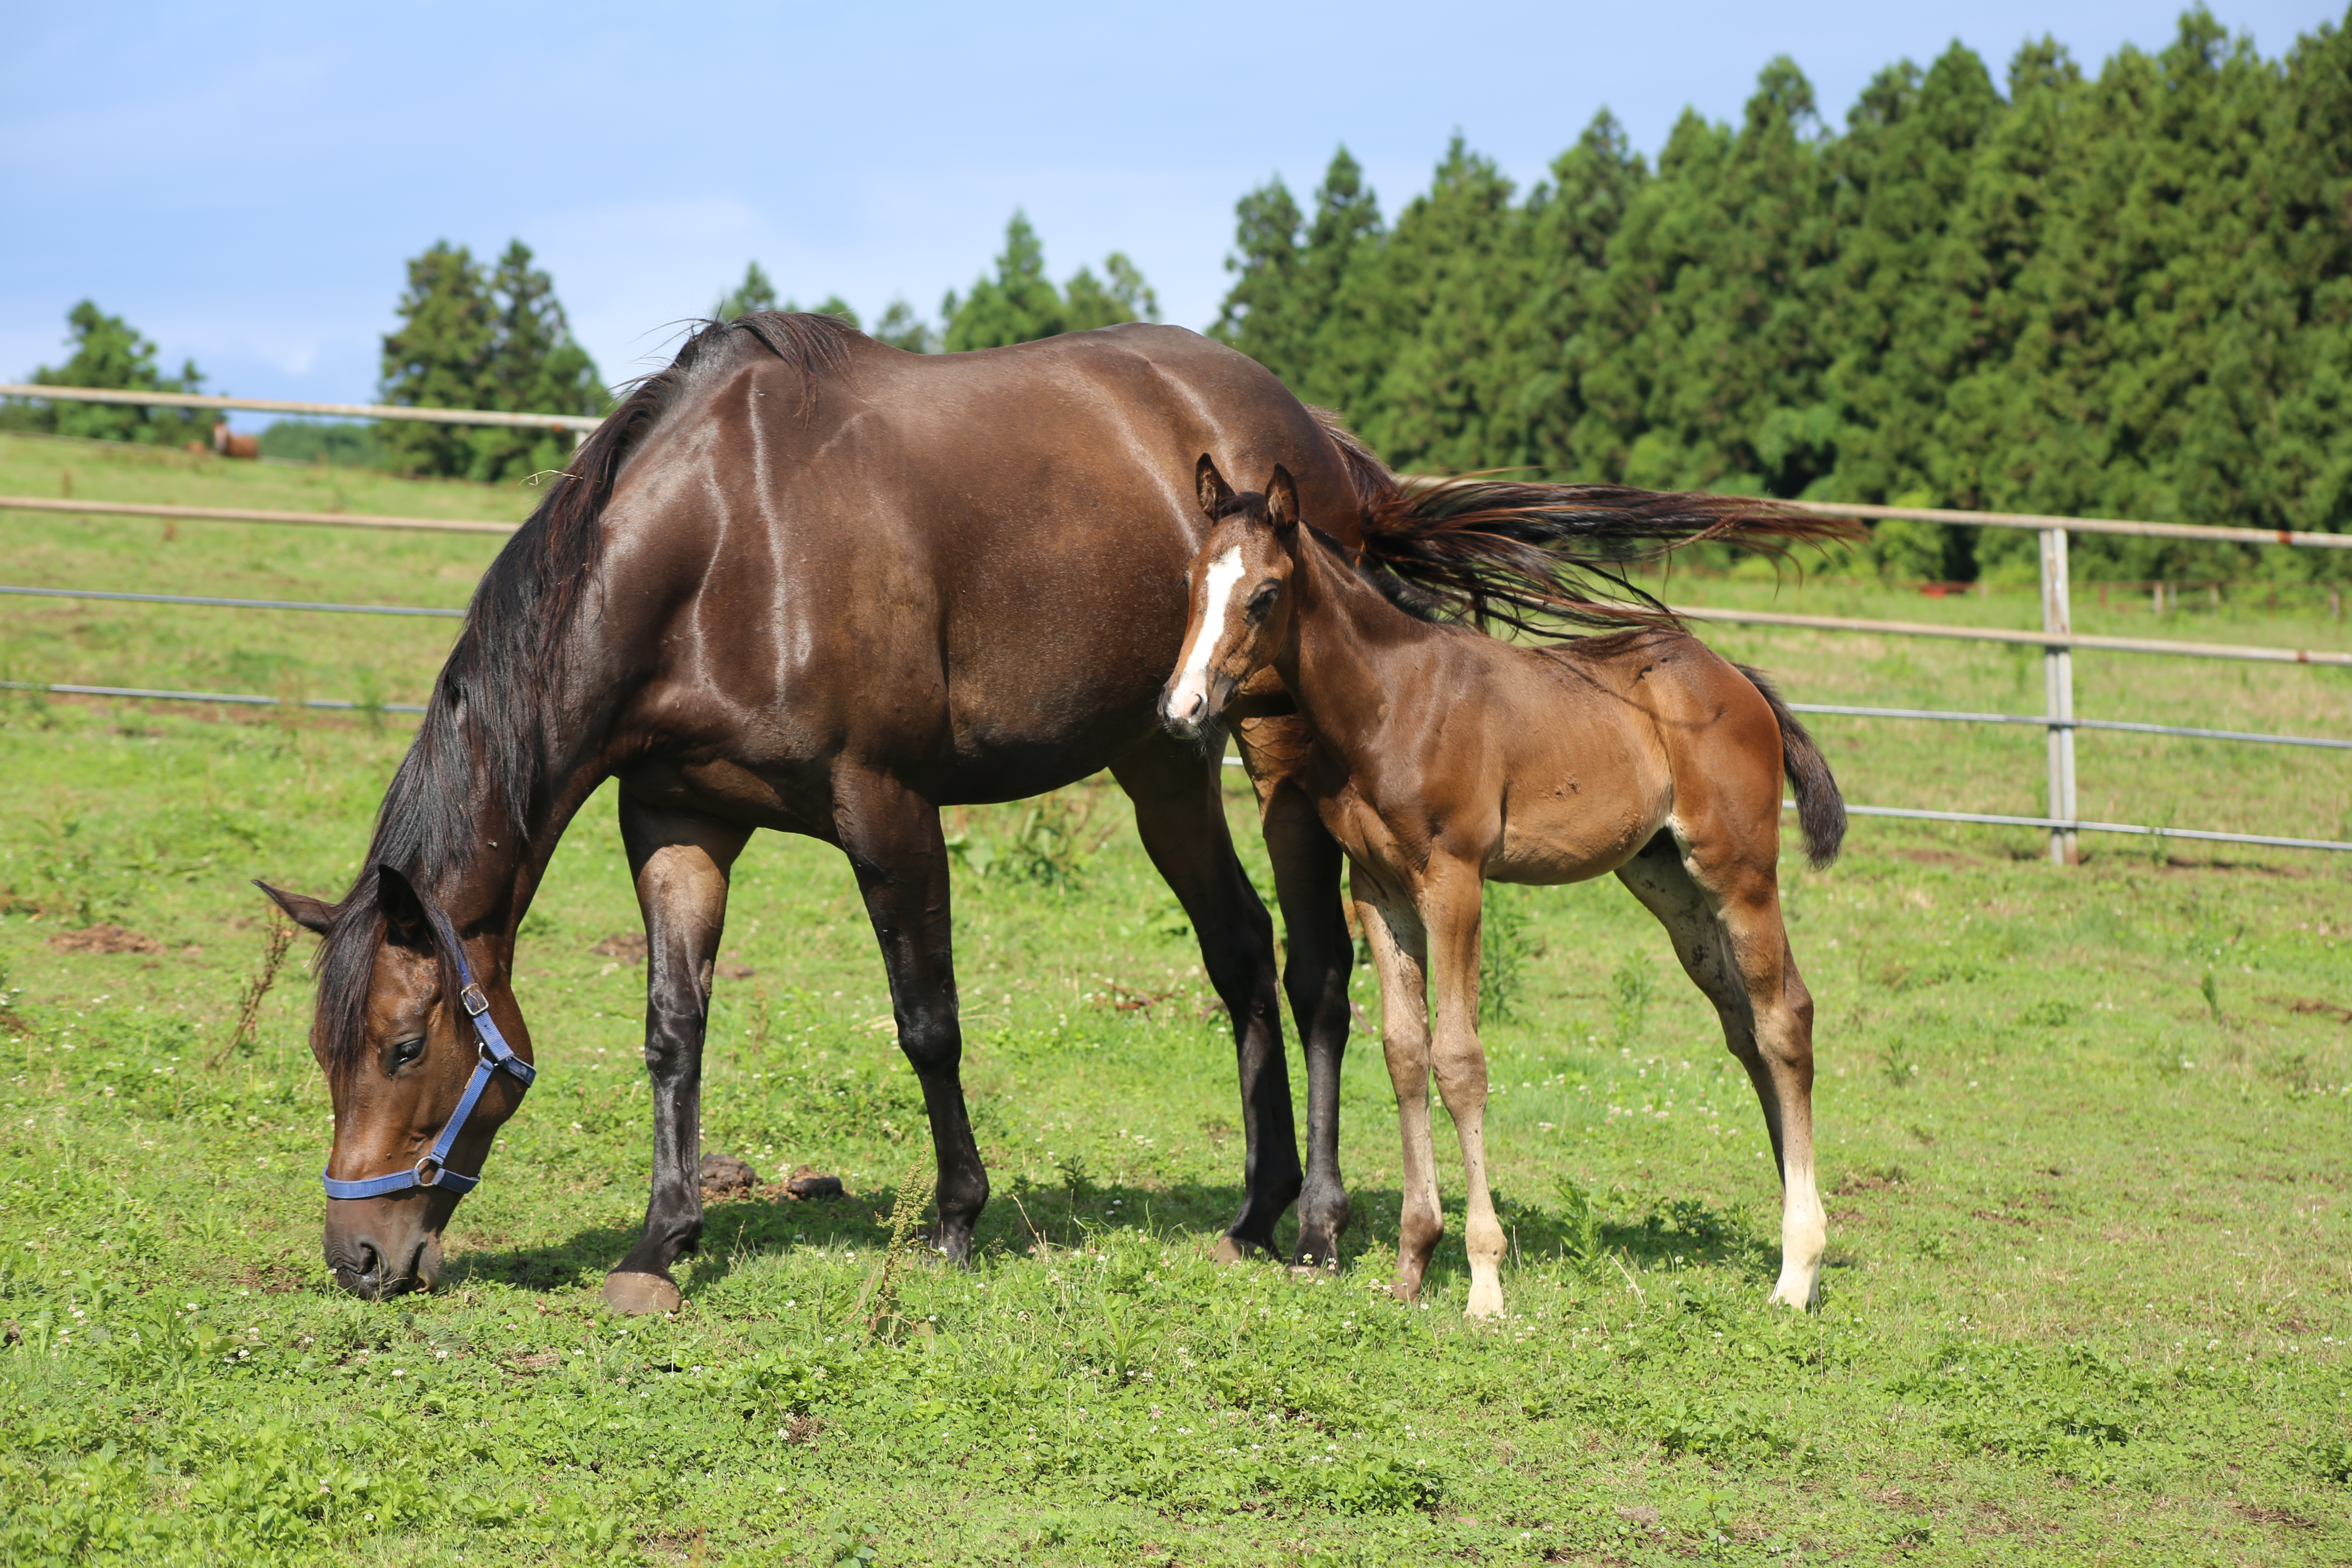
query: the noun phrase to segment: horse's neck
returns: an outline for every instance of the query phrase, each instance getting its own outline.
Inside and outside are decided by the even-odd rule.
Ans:
[[[602,771],[582,767],[550,780],[555,786],[524,814],[523,830],[518,834],[497,794],[478,770],[453,816],[441,826],[443,865],[425,879],[424,891],[447,914],[461,934],[490,936],[503,963],[514,931],[530,904],[569,819],[602,779]]]

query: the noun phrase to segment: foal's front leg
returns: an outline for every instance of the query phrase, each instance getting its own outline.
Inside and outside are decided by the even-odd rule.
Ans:
[[[1432,1061],[1440,1093],[1456,1126],[1464,1158],[1466,1206],[1465,1243],[1473,1276],[1465,1316],[1481,1320],[1500,1315],[1505,1308],[1498,1271],[1506,1243],[1488,1190],[1483,1125],[1487,1096],[1486,1063],[1477,1031],[1483,878],[1475,868],[1433,864],[1425,882],[1422,905],[1428,933],[1436,998],[1436,1028]]]
[[[1397,1101],[1402,1142],[1402,1205],[1398,1264],[1391,1292],[1400,1302],[1415,1300],[1444,1226],[1434,1170],[1429,1093],[1430,1046],[1425,984],[1426,942],[1420,917],[1410,909],[1383,901],[1360,870],[1352,877],[1352,891],[1381,985],[1383,1050]]]
[[[646,926],[648,961],[646,1058],[653,1089],[654,1172],[645,1229],[638,1243],[607,1278],[603,1295],[609,1309],[634,1313],[674,1310],[681,1299],[668,1266],[698,1242],[702,1226],[699,1178],[699,1090],[701,1060],[715,957],[722,936],[730,869],[751,831],[702,815],[646,805],[624,789],[620,797],[620,823]]]

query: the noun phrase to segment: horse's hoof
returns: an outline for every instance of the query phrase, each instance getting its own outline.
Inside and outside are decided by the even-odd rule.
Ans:
[[[602,1290],[602,1300],[609,1311],[624,1315],[648,1315],[677,1311],[683,1301],[680,1291],[673,1280],[662,1275],[630,1271],[616,1271],[608,1275]]]
[[[1249,1261],[1253,1251],[1229,1234],[1221,1237],[1213,1249],[1211,1255],[1213,1261],[1222,1264],[1237,1264]]]

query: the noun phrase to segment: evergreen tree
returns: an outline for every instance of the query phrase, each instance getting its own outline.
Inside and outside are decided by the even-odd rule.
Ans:
[[[744,279],[734,289],[722,296],[709,314],[714,321],[726,321],[748,313],[773,310],[778,308],[778,297],[772,280],[754,258],[748,263]]]
[[[1046,274],[1042,243],[1023,212],[1016,210],[1008,225],[1004,250],[997,258],[995,277],[977,279],[966,296],[950,291],[942,304],[943,346],[949,353],[995,347],[1130,321],[1157,319],[1157,300],[1139,272],[1123,254],[1115,252],[1106,260],[1107,281],[1083,268],[1065,289],[1057,289]]]
[[[607,404],[596,366],[572,337],[549,275],[532,266],[532,253],[517,239],[488,272],[476,263],[467,248],[439,242],[408,264],[408,287],[398,306],[402,325],[384,339],[381,395],[386,403],[415,406],[579,415],[600,414]],[[445,426],[404,422],[389,424],[381,437],[389,462],[404,471],[506,481],[563,467],[573,444],[569,435],[512,428]]]
[[[165,377],[157,370],[157,347],[120,317],[104,314],[92,300],[84,300],[68,311],[70,357],[61,366],[37,368],[28,379],[32,384],[99,389],[200,393],[204,378],[192,360],[184,361],[177,375]],[[60,402],[10,407],[5,423],[8,426],[88,438],[175,445],[207,435],[216,416],[203,410]]]
[[[893,300],[870,334],[878,341],[910,353],[940,353],[940,344],[938,332],[917,314],[912,307],[903,298]]]

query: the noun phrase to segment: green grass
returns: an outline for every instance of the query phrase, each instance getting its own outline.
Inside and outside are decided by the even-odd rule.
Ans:
[[[2352,1008],[2352,868],[2336,858],[2093,840],[2084,868],[2048,868],[2033,834],[1857,821],[1847,858],[1826,874],[1786,863],[1792,941],[1820,1003],[1818,1107],[1832,1242],[1822,1313],[1762,1311],[1776,1261],[1777,1195],[1755,1104],[1654,927],[1615,885],[1497,893],[1491,1151],[1511,1252],[1507,1323],[1465,1327],[1457,1173],[1425,1309],[1380,1294],[1399,1217],[1394,1112],[1370,1033],[1346,1068],[1346,1166],[1359,1211],[1338,1273],[1313,1282],[1203,1256],[1239,1199],[1233,1058],[1181,919],[1099,783],[1064,792],[1049,836],[1020,806],[966,812],[957,924],[974,1121],[996,1187],[971,1271],[878,1270],[893,1203],[928,1149],[851,878],[830,849],[762,835],[744,858],[715,1009],[704,1140],[775,1176],[803,1163],[845,1176],[848,1199],[719,1205],[674,1321],[610,1320],[595,1291],[641,1218],[649,1132],[638,1045],[644,972],[589,950],[636,922],[607,801],[583,814],[526,927],[518,968],[545,1072],[453,1226],[446,1289],[383,1306],[332,1294],[317,1253],[327,1099],[302,1049],[309,993],[292,962],[252,1045],[215,1067],[264,933],[248,876],[339,892],[404,738],[400,723],[14,697],[0,700],[0,1551],[13,1561],[1364,1563],[1509,1562],[2337,1563],[2352,1554],[2352,1203],[2344,1185]],[[360,539],[232,525],[158,528],[10,516],[13,580],[457,603],[489,542]],[[137,607],[10,607],[0,639],[15,671],[127,684],[226,683],[263,652],[325,696],[374,668],[394,700],[420,694],[450,629]],[[2085,813],[2336,837],[2348,803],[2340,759],[2085,736]],[[1780,672],[1796,700],[2031,709],[2040,670],[2003,650],[1719,630],[1709,640]],[[2038,811],[2039,736],[1824,721],[1824,745],[1854,799]],[[2343,734],[2345,672],[2084,658],[2084,712]],[[1816,582],[1783,606],[2024,624],[2031,598],[1948,603]],[[2166,634],[2343,646],[2312,610],[2221,607]],[[514,497],[364,476],[364,510],[514,516]],[[104,453],[76,456],[79,493],[205,500],[194,480]],[[62,953],[50,938],[102,921],[155,938],[152,953]],[[261,466],[218,483],[325,484],[335,475]],[[1738,577],[1697,585],[1715,603],[1770,590]],[[4,442],[1,490],[37,447]]]

